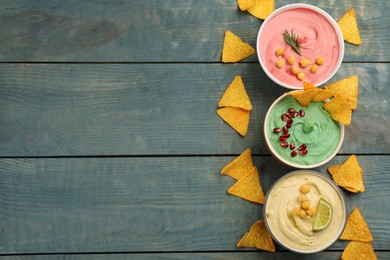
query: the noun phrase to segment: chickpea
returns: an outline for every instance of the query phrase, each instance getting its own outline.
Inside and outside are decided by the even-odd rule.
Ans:
[[[293,208],[292,215],[295,216],[300,216],[301,210],[301,209],[302,208],[298,207],[294,209]]]
[[[275,52],[276,55],[278,56],[282,56],[284,53],[284,49],[282,48],[278,48]]]
[[[299,72],[300,71],[298,67],[296,66],[292,66],[291,69],[291,71],[293,75],[297,75]]]
[[[302,202],[307,201],[307,197],[305,195],[301,194],[299,197],[299,202]]]
[[[304,200],[301,204],[301,208],[305,210],[311,209],[310,208],[310,203],[307,199],[305,202]]]
[[[316,213],[316,209],[314,208],[308,208],[310,209],[306,210],[307,215],[310,215],[308,216],[313,217]]]
[[[306,217],[306,213],[305,210],[301,210],[299,217],[302,219],[303,219]]]
[[[310,189],[308,185],[306,184],[302,185],[300,188],[300,192],[302,192],[304,194],[308,193],[309,191],[310,193]]]
[[[301,60],[300,63],[301,67],[305,68],[306,67],[310,65],[311,63],[311,61],[309,59],[305,58]]]
[[[324,59],[324,58],[320,56],[321,57],[316,58],[316,64],[321,65],[323,64],[325,60]]]
[[[281,59],[280,59],[276,62],[276,66],[279,68],[283,67],[284,63],[285,62]]]
[[[297,73],[296,77],[300,80],[301,80],[301,81],[305,79],[305,74],[302,72],[298,72],[300,73]]]
[[[292,56],[292,55],[288,57],[287,62],[291,65],[293,65],[294,64],[296,60],[294,56]]]
[[[314,73],[318,70],[318,65],[317,64],[313,64],[310,69],[311,72]]]

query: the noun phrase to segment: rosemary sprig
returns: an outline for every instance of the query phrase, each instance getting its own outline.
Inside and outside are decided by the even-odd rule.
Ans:
[[[296,36],[293,32],[293,30],[291,30],[291,35],[286,29],[284,33],[283,34],[283,38],[285,41],[287,43],[292,47],[297,54],[301,55],[300,49],[299,36]]]

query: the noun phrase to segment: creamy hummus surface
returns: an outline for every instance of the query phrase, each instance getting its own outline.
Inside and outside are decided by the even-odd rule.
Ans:
[[[301,172],[303,173],[294,174],[289,176],[277,183],[268,195],[265,211],[268,225],[277,241],[293,250],[304,251],[309,251],[330,246],[338,237],[341,233],[344,226],[346,215],[340,195],[328,181],[318,176]],[[302,218],[293,214],[294,209],[300,206],[300,199],[301,194],[300,189],[301,185],[306,185],[310,187],[310,192],[305,194],[306,198],[310,203],[310,207],[316,208],[318,201],[320,197],[328,201],[331,205],[333,209],[333,216],[329,226],[320,231],[312,231],[313,217],[309,216]]]
[[[324,63],[318,66],[318,70],[314,73],[310,71],[310,66],[304,68],[300,68],[305,74],[304,80],[309,82],[315,85],[328,77],[334,69],[340,54],[339,43],[336,31],[330,22],[321,14],[313,10],[302,8],[297,8],[284,11],[271,18],[264,28],[260,36],[258,50],[263,63],[268,70],[275,78],[284,83],[294,86],[299,87],[303,86],[302,80],[299,80],[291,71],[291,67],[287,64],[279,69],[275,64],[278,58],[275,52],[279,47],[285,50],[282,56],[285,60],[292,55],[296,58],[296,63],[299,67],[299,63],[302,59],[309,59],[313,64],[318,57],[324,57]],[[299,55],[283,40],[283,34],[286,30],[295,34],[299,37],[301,55]]]

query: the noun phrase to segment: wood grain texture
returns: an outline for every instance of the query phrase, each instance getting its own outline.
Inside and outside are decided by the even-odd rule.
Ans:
[[[0,2],[0,61],[19,61],[102,62],[170,62],[220,62],[224,31],[231,30],[252,46],[256,46],[256,37],[262,22],[245,12],[241,12],[237,7],[236,1],[180,0],[158,1],[160,0],[104,1],[89,0],[81,1],[14,0]],[[363,43],[362,47],[346,44],[345,61],[390,61],[389,47],[390,37],[387,26],[390,22],[390,6],[389,1],[373,0],[356,1],[344,0],[337,1],[319,0],[304,0],[299,2],[314,4],[325,10],[337,20],[351,7],[355,9]],[[276,1],[276,7],[295,2],[286,0]],[[245,61],[257,62],[257,55],[253,55]]]
[[[211,64],[0,64],[0,156],[67,156],[90,155],[164,155],[187,154],[238,154],[246,147],[251,146],[255,154],[268,154],[263,141],[263,120],[268,108],[274,100],[286,91],[269,80],[257,64],[237,64],[233,65]],[[353,116],[351,125],[346,128],[345,141],[339,153],[381,154],[389,152],[390,138],[388,131],[390,127],[389,101],[390,97],[387,85],[390,80],[389,74],[390,64],[343,64],[341,68],[332,81],[355,74],[359,75],[359,105]],[[243,138],[217,116],[216,111],[218,101],[235,75],[241,75],[250,97],[253,107],[247,136]]]
[[[79,254],[53,255],[21,256],[12,256],[2,257],[6,260],[16,260],[37,259],[41,260],[62,259],[77,260],[92,259],[102,259],[106,260],[119,259],[174,259],[185,260],[189,259],[212,260],[234,260],[238,259],[249,260],[253,259],[256,260],[262,259],[269,260],[294,260],[298,259],[305,260],[311,259],[322,260],[341,259],[342,252],[323,252],[315,254],[305,255],[292,253],[280,252],[273,253],[263,252],[217,252],[215,253],[145,253],[133,254],[129,253],[117,254],[85,254],[87,255]],[[390,252],[376,252],[378,259],[390,259]]]
[[[251,203],[225,193],[235,180],[219,174],[223,166],[248,147],[252,149],[264,191],[268,190],[277,179],[292,169],[283,166],[270,156],[264,145],[262,130],[264,117],[271,102],[286,91],[267,78],[254,55],[237,64],[220,64],[224,31],[231,30],[255,48],[257,34],[262,22],[237,8],[236,0],[134,0],[130,1],[116,0],[51,1],[45,0],[1,0],[0,5],[0,257],[7,259],[91,259],[339,259],[347,241],[337,241],[327,252],[311,255],[297,255],[277,246],[278,253],[272,254],[252,249],[239,249],[235,245],[252,224],[262,217],[262,205]],[[359,78],[359,106],[354,113],[351,126],[346,128],[345,140],[338,156],[317,170],[326,175],[327,166],[343,163],[351,153],[356,153],[363,170],[366,193],[354,194],[344,191],[348,213],[358,206],[374,236],[373,244],[379,259],[390,259],[390,206],[385,199],[390,197],[389,157],[390,137],[389,46],[390,1],[372,0],[302,0],[321,7],[337,20],[350,8],[354,6],[363,42],[362,46],[346,44],[344,62],[332,81],[357,74]],[[248,134],[244,139],[222,121],[215,113],[218,101],[235,75],[241,75],[253,105]],[[277,0],[276,8],[295,1]]]
[[[167,157],[94,158],[0,159],[0,225],[1,229],[0,244],[0,254],[27,253],[135,252],[212,251],[248,251],[235,248],[235,244],[256,220],[262,218],[262,205],[252,203],[227,194],[226,190],[234,183],[234,179],[219,174],[223,166],[235,157]],[[390,243],[390,206],[382,200],[390,196],[390,178],[386,173],[390,165],[389,156],[359,156],[358,158],[364,171],[363,176],[365,182],[366,192],[359,194],[352,194],[344,191],[348,213],[354,208],[359,207],[369,226],[374,238],[373,245],[376,250],[387,250]],[[282,175],[292,170],[282,166],[269,156],[256,156],[253,161],[258,168],[262,185],[265,191]],[[346,246],[346,241],[338,241],[330,249],[341,250]],[[327,165],[341,163],[347,156],[338,156]],[[326,175],[326,165],[315,170]]]

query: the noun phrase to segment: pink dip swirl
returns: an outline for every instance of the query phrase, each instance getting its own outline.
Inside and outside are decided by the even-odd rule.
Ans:
[[[324,80],[331,74],[336,64],[340,54],[338,37],[334,28],[327,18],[315,11],[303,8],[297,8],[284,11],[270,19],[263,30],[260,36],[259,46],[260,56],[264,65],[273,76],[280,81],[289,85],[302,88],[304,82],[299,80],[291,72],[291,65],[287,63],[287,58],[292,54],[296,59],[295,65],[299,67],[305,74],[305,80],[315,85]],[[301,56],[296,53],[283,39],[283,34],[286,29],[291,33],[291,29],[300,38],[300,44]],[[322,56],[325,60],[324,64],[318,66],[317,72],[313,73],[310,70],[310,66],[303,68],[299,66],[299,61],[304,58],[308,58],[314,64],[316,58]],[[275,64],[279,57],[276,56],[275,51],[279,48],[284,48],[284,53],[282,57],[285,62],[283,68],[278,68]]]

